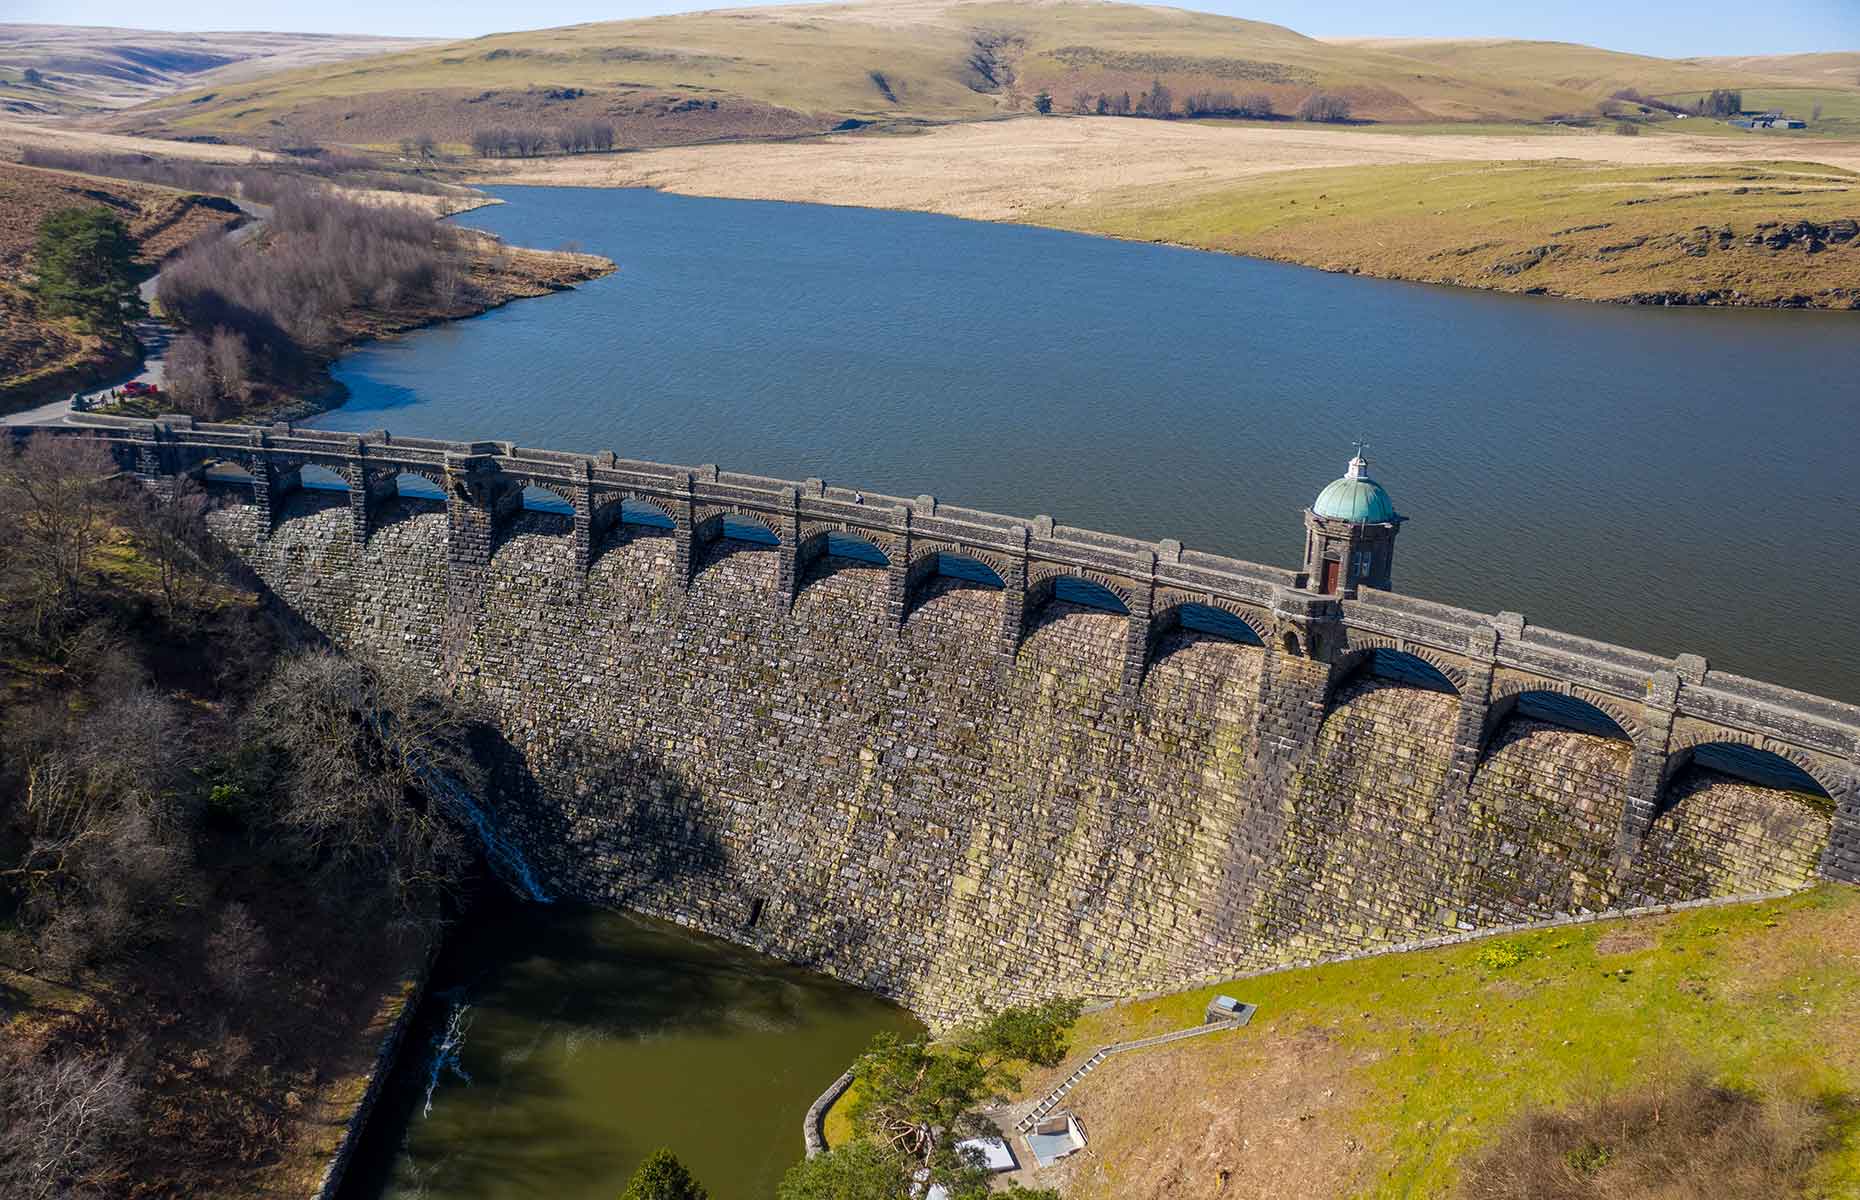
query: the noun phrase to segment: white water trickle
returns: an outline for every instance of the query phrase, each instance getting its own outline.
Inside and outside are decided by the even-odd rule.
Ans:
[[[487,860],[503,881],[532,902],[547,904],[554,900],[541,886],[519,848],[504,836],[495,819],[479,805],[468,789],[460,786],[442,771],[430,771],[425,774],[425,783],[458,815],[469,821],[478,832]]]
[[[448,1070],[469,1085],[473,1081],[462,1065],[462,1050],[469,1027],[471,1006],[461,999],[453,999],[446,1026],[433,1040],[433,1053],[424,1100],[423,1116],[428,1118],[432,1115],[433,1096],[442,1075]]]

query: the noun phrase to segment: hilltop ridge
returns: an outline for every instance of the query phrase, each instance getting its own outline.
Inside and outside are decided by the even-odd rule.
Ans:
[[[124,114],[123,128],[152,134],[254,140],[284,135],[357,145],[382,145],[420,134],[458,145],[485,125],[603,120],[616,124],[622,147],[817,132],[849,122],[958,122],[1029,110],[1042,90],[1063,110],[1081,95],[1139,93],[1159,78],[1179,96],[1203,90],[1264,95],[1284,114],[1316,90],[1346,96],[1356,119],[1376,122],[1537,121],[1554,114],[1588,111],[1623,86],[1649,92],[1802,82],[1801,69],[1782,58],[1729,62],[1657,59],[1571,44],[1544,56],[1538,43],[1313,39],[1283,26],[1175,8],[1072,0],[900,0],[885,2],[717,10],[508,33],[271,74],[233,86],[195,89]],[[1860,93],[1860,80],[1829,76],[1816,84]]]

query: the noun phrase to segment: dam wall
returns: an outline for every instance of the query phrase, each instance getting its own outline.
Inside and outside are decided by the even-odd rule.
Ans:
[[[654,913],[896,996],[938,1024],[982,1007],[1067,994],[1096,998],[1162,990],[1189,978],[1570,913],[1860,879],[1859,709],[1718,672],[1692,656],[1669,660],[1388,592],[1316,595],[1300,575],[1189,550],[828,486],[512,448],[175,423],[120,423],[102,429],[125,465],[159,488],[212,465],[238,468],[208,520],[283,607],[343,649],[407,668],[483,705],[502,737],[492,804],[552,893]],[[393,480],[409,474],[439,485],[443,502],[401,496]],[[300,487],[307,465],[327,465],[347,490]],[[524,507],[524,487],[547,486],[561,513]],[[1740,760],[1765,760],[1780,774],[1740,774]]]

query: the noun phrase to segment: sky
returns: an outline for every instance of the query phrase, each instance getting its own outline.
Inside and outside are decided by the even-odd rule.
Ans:
[[[1181,6],[1281,24],[1313,36],[1507,37],[1574,41],[1665,57],[1860,50],[1860,0],[1514,0],[1205,0]],[[0,21],[100,25],[179,30],[272,30],[298,32],[363,33],[464,38],[495,32],[643,16],[690,9],[739,6],[744,0],[697,4],[675,0],[530,0],[514,5],[507,0],[242,0],[237,6],[222,0],[0,0]]]

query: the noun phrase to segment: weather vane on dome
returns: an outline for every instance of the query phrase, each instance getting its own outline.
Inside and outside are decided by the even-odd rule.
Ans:
[[[1362,478],[1367,466],[1367,460],[1364,453],[1368,447],[1368,442],[1359,439],[1354,442],[1355,454],[1348,466],[1346,478],[1357,479]]]

